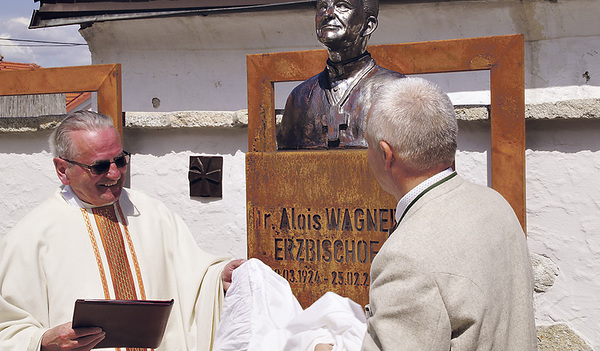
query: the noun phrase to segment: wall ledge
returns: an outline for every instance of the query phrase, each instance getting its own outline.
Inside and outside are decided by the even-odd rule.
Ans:
[[[186,111],[164,112],[126,112],[124,127],[134,129],[167,129],[190,128],[247,128],[248,118],[247,110],[239,110],[237,111]],[[600,119],[600,98],[596,99],[585,99],[569,100],[549,103],[527,104],[525,108],[526,119],[530,120],[575,119]],[[62,115],[53,115],[37,117],[0,117],[0,133],[18,133],[42,131],[54,128],[62,119]],[[489,121],[489,105],[478,105],[474,106],[456,106],[457,120],[470,121]],[[281,121],[281,111],[277,111],[277,122]]]
[[[247,110],[240,110],[238,111],[186,111],[164,112],[126,112],[124,127],[129,128],[158,129],[193,128],[230,128],[247,127],[248,121],[248,117]]]

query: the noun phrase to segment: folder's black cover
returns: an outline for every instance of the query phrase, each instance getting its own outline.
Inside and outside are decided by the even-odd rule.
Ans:
[[[174,300],[101,300],[77,299],[75,305],[72,324],[73,328],[84,327],[101,327],[106,333],[105,338],[95,348],[119,347],[146,348],[157,348],[161,343]]]

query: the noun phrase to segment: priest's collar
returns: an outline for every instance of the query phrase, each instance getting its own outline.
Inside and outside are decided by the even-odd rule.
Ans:
[[[372,60],[370,53],[366,52],[360,55],[349,60],[337,62],[333,62],[329,59],[327,59],[327,70],[330,81],[334,81],[343,79],[347,79],[355,73],[359,71],[367,64]]]
[[[88,209],[113,205],[116,201],[111,203],[100,206],[93,205],[85,202],[78,198],[77,196],[69,185],[64,185],[61,190],[61,194],[65,201],[72,206],[82,208]]]

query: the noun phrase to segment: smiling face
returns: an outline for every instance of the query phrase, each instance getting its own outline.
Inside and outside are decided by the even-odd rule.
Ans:
[[[317,3],[317,10],[315,20],[317,36],[320,42],[329,48],[335,49],[354,46],[361,43],[367,20],[361,0],[319,0]]]
[[[68,162],[59,158],[55,158],[54,162],[57,173],[62,183],[70,186],[79,199],[92,205],[99,206],[106,205],[117,201],[123,188],[127,166],[119,168],[112,162],[109,171],[101,175],[93,175],[89,169]],[[75,157],[71,160],[89,165],[102,160],[112,160],[123,152],[119,136],[114,128],[110,127],[92,131],[80,130],[69,133],[73,144]]]

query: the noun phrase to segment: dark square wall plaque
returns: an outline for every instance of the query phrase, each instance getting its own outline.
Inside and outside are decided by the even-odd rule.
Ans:
[[[190,156],[190,163],[188,176],[190,188],[190,196],[195,197],[222,197],[222,174],[223,158],[220,156]]]

